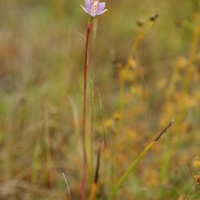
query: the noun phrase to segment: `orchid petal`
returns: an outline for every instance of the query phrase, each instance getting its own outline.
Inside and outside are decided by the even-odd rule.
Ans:
[[[81,5],[80,5],[83,10],[87,13],[90,14],[90,13],[86,8]]]
[[[101,12],[97,14],[100,15],[106,12],[108,9],[106,9]]]
[[[91,0],[85,0],[85,6],[88,11],[90,8],[90,6]]]
[[[106,3],[104,2],[100,3],[99,2],[99,7],[97,12],[100,13],[102,12],[105,7]]]

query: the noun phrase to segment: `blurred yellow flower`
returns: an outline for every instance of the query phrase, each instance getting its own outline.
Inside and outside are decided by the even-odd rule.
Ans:
[[[179,57],[177,61],[177,66],[180,70],[181,69],[185,68],[188,62],[186,58],[184,57]]]
[[[113,114],[113,117],[116,122],[120,121],[121,117],[120,113],[116,112]]]
[[[200,186],[200,175],[193,175],[194,180],[196,185]]]
[[[200,158],[198,157],[196,158],[192,161],[192,167],[196,169],[196,168],[200,168]]]
[[[112,128],[114,124],[113,120],[111,119],[109,119],[105,121],[105,126],[108,128]]]

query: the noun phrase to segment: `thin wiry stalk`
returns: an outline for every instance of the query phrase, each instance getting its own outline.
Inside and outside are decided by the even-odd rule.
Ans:
[[[93,128],[94,122],[94,87],[93,89],[94,85],[94,77],[91,81],[91,128],[90,133],[91,131],[90,141],[91,139],[90,144],[90,155],[91,169],[91,173],[93,176],[93,138],[94,126]]]
[[[184,80],[183,90],[185,93],[188,92],[189,88],[189,85],[191,81],[192,77],[192,68],[196,58],[196,54],[198,46],[200,35],[200,30],[199,25],[197,28],[196,25],[193,29],[193,33],[194,31],[192,41],[189,54],[188,64],[185,75]]]
[[[81,184],[81,200],[85,200],[85,189],[87,173],[87,159],[86,150],[85,139],[86,119],[87,101],[87,81],[88,63],[88,48],[90,32],[92,27],[92,19],[94,18],[90,18],[90,19],[87,26],[86,40],[85,47],[85,54],[84,71],[84,91],[83,108],[83,116],[82,133],[82,139],[83,157],[83,172]]]
[[[125,103],[124,96],[124,89],[125,83],[122,71],[124,70],[128,70],[130,66],[134,63],[134,56],[136,52],[136,51],[141,43],[143,39],[149,32],[155,23],[156,19],[158,18],[158,14],[154,14],[156,15],[150,17],[149,20],[149,22],[147,26],[144,30],[139,31],[133,44],[132,45],[130,52],[125,65],[124,65],[120,71],[119,75],[119,79],[120,97],[120,106],[121,116],[123,116]],[[121,122],[122,124],[122,119]]]
[[[100,140],[99,150],[98,148],[97,162],[96,167],[94,180],[92,186],[90,197],[89,199],[91,200],[95,200],[96,195],[97,187],[99,176],[100,161],[101,149],[101,142]]]
[[[102,121],[103,127],[103,133],[104,143],[104,147],[107,147],[106,135],[105,122],[103,112],[102,102],[99,87],[98,90],[99,103],[101,114]]]
[[[136,50],[144,37],[145,37],[154,24],[156,19],[157,19],[158,15],[156,13],[155,16],[150,17],[148,26],[147,27],[144,31],[139,32],[133,45],[130,53],[128,58],[128,62],[129,62],[132,60]],[[127,63],[127,64],[128,65],[130,63]]]
[[[68,199],[71,200],[71,195],[69,185],[66,177],[64,173],[62,173],[64,179],[67,187],[67,191]]]

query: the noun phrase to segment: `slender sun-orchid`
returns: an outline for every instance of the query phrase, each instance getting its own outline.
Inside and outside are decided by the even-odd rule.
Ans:
[[[85,200],[86,185],[87,171],[87,162],[86,143],[86,122],[87,102],[87,81],[88,61],[88,50],[89,38],[92,27],[92,21],[95,16],[100,15],[107,11],[105,8],[106,3],[104,2],[100,3],[99,0],[85,0],[85,7],[81,6],[84,11],[90,15],[90,19],[88,20],[86,36],[85,43],[85,52],[84,71],[84,81],[83,88],[84,86],[83,103],[83,119],[82,134],[83,162],[83,171],[81,183],[81,200]],[[93,193],[95,191],[92,191],[92,195]]]
[[[104,2],[100,3],[99,0],[85,0],[85,6],[84,8],[81,4],[81,6],[85,12],[92,16],[93,17],[97,16],[95,15],[100,15],[106,12],[109,9],[105,9],[105,7],[106,3]]]

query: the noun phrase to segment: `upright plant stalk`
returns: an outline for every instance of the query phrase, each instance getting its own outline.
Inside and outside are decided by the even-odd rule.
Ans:
[[[84,200],[85,198],[85,189],[87,173],[87,162],[86,147],[85,140],[86,124],[86,120],[87,102],[87,81],[88,63],[88,48],[90,32],[92,28],[92,18],[91,16],[88,22],[87,29],[86,38],[85,47],[85,51],[84,72],[84,91],[83,108],[83,116],[82,133],[82,139],[83,157],[83,172],[81,186],[81,200]]]
[[[173,124],[174,120],[172,120],[166,128],[151,142],[145,147],[145,148],[139,155],[136,159],[131,165],[128,169],[122,176],[118,181],[112,190],[110,195],[108,199],[109,200],[113,200],[115,196],[117,191],[118,191],[120,187],[126,180],[131,173],[135,168],[140,161],[146,154],[151,148],[160,138],[163,134],[164,133],[166,132],[169,127]]]
[[[124,90],[125,82],[123,74],[123,71],[125,71],[129,70],[129,67],[133,65],[134,61],[134,55],[136,52],[136,51],[143,39],[149,32],[155,23],[156,19],[158,18],[158,14],[154,14],[156,15],[150,17],[149,20],[149,22],[146,28],[138,33],[134,42],[132,45],[131,50],[127,59],[126,63],[120,71],[119,74],[119,80],[120,86],[119,84],[120,90],[120,110],[123,117],[124,108],[125,104],[124,97]]]
[[[183,88],[183,92],[187,93],[189,89],[189,85],[191,81],[192,77],[192,71],[191,67],[192,68],[196,58],[195,55],[196,57],[197,48],[198,50],[198,45],[200,37],[200,27],[198,26],[196,27],[195,25],[193,32],[193,36],[190,49],[189,55],[188,64],[185,75]]]
[[[91,175],[93,175],[93,148],[94,150],[93,140],[94,124],[94,92],[93,83],[94,77],[92,81],[91,79],[91,125],[90,134],[91,132],[90,139],[90,164],[91,162],[90,167]]]
[[[100,140],[99,150],[98,148],[97,162],[96,167],[94,180],[92,186],[89,200],[95,200],[96,196],[97,187],[98,183],[99,175],[100,162],[101,150],[101,142]]]

